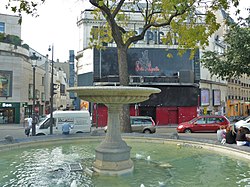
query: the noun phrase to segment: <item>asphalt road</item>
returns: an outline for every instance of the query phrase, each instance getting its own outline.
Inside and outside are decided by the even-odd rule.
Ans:
[[[0,124],[0,140],[4,139],[4,137],[8,135],[12,136],[16,139],[23,138],[30,138],[25,136],[24,131],[25,128],[20,124]],[[192,133],[188,134],[184,133],[180,133],[177,135],[185,137],[198,138],[205,139],[216,140],[217,138],[216,133]],[[174,133],[176,133],[176,126],[173,126],[169,127],[157,127],[156,134],[163,135],[170,135]]]

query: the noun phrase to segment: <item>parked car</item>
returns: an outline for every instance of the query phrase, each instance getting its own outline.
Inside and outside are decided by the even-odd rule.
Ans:
[[[148,134],[153,133],[157,132],[156,131],[155,123],[152,117],[148,116],[130,116],[130,122],[132,130],[132,132],[139,132]],[[107,126],[105,126],[104,129],[105,132],[107,132]]]
[[[240,128],[242,126],[250,128],[250,116],[246,117],[245,119],[241,120],[240,120],[234,124],[234,125],[236,129],[236,130]]]
[[[215,132],[222,127],[226,128],[230,123],[228,119],[224,116],[216,115],[208,115],[206,116],[199,116],[191,120],[191,121],[180,123],[177,128],[177,132],[179,133],[183,133],[200,132]]]

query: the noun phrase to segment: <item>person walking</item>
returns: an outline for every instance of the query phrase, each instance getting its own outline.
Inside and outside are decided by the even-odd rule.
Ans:
[[[25,135],[28,137],[30,134],[30,130],[32,127],[32,120],[33,120],[30,116],[24,120],[27,120],[28,124],[26,128],[25,129]]]
[[[63,122],[62,129],[62,134],[67,135],[70,133],[70,129],[71,129],[74,127],[70,125],[67,121],[66,119],[64,124]]]

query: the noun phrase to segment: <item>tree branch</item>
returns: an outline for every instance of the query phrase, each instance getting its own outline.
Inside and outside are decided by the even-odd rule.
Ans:
[[[143,39],[145,35],[147,30],[152,27],[161,27],[165,26],[170,25],[171,21],[176,17],[185,13],[186,11],[184,11],[184,10],[180,12],[176,11],[174,15],[173,13],[166,22],[162,23],[156,23],[156,22],[148,24],[145,24],[143,28],[141,33],[138,35],[132,37],[128,39],[125,45],[129,46],[132,43],[136,41],[141,40]]]
[[[120,0],[120,1],[114,11],[112,15],[113,17],[114,19],[120,10],[125,1],[126,0]]]

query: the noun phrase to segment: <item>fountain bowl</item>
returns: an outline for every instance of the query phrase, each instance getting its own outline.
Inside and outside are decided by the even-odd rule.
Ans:
[[[76,92],[78,97],[91,102],[99,103],[112,104],[110,103],[121,104],[125,104],[142,102],[143,101],[148,100],[150,95],[156,93],[160,93],[161,90],[157,88],[141,87],[120,86],[83,86],[81,87],[72,87],[67,89],[67,91],[71,91]]]

